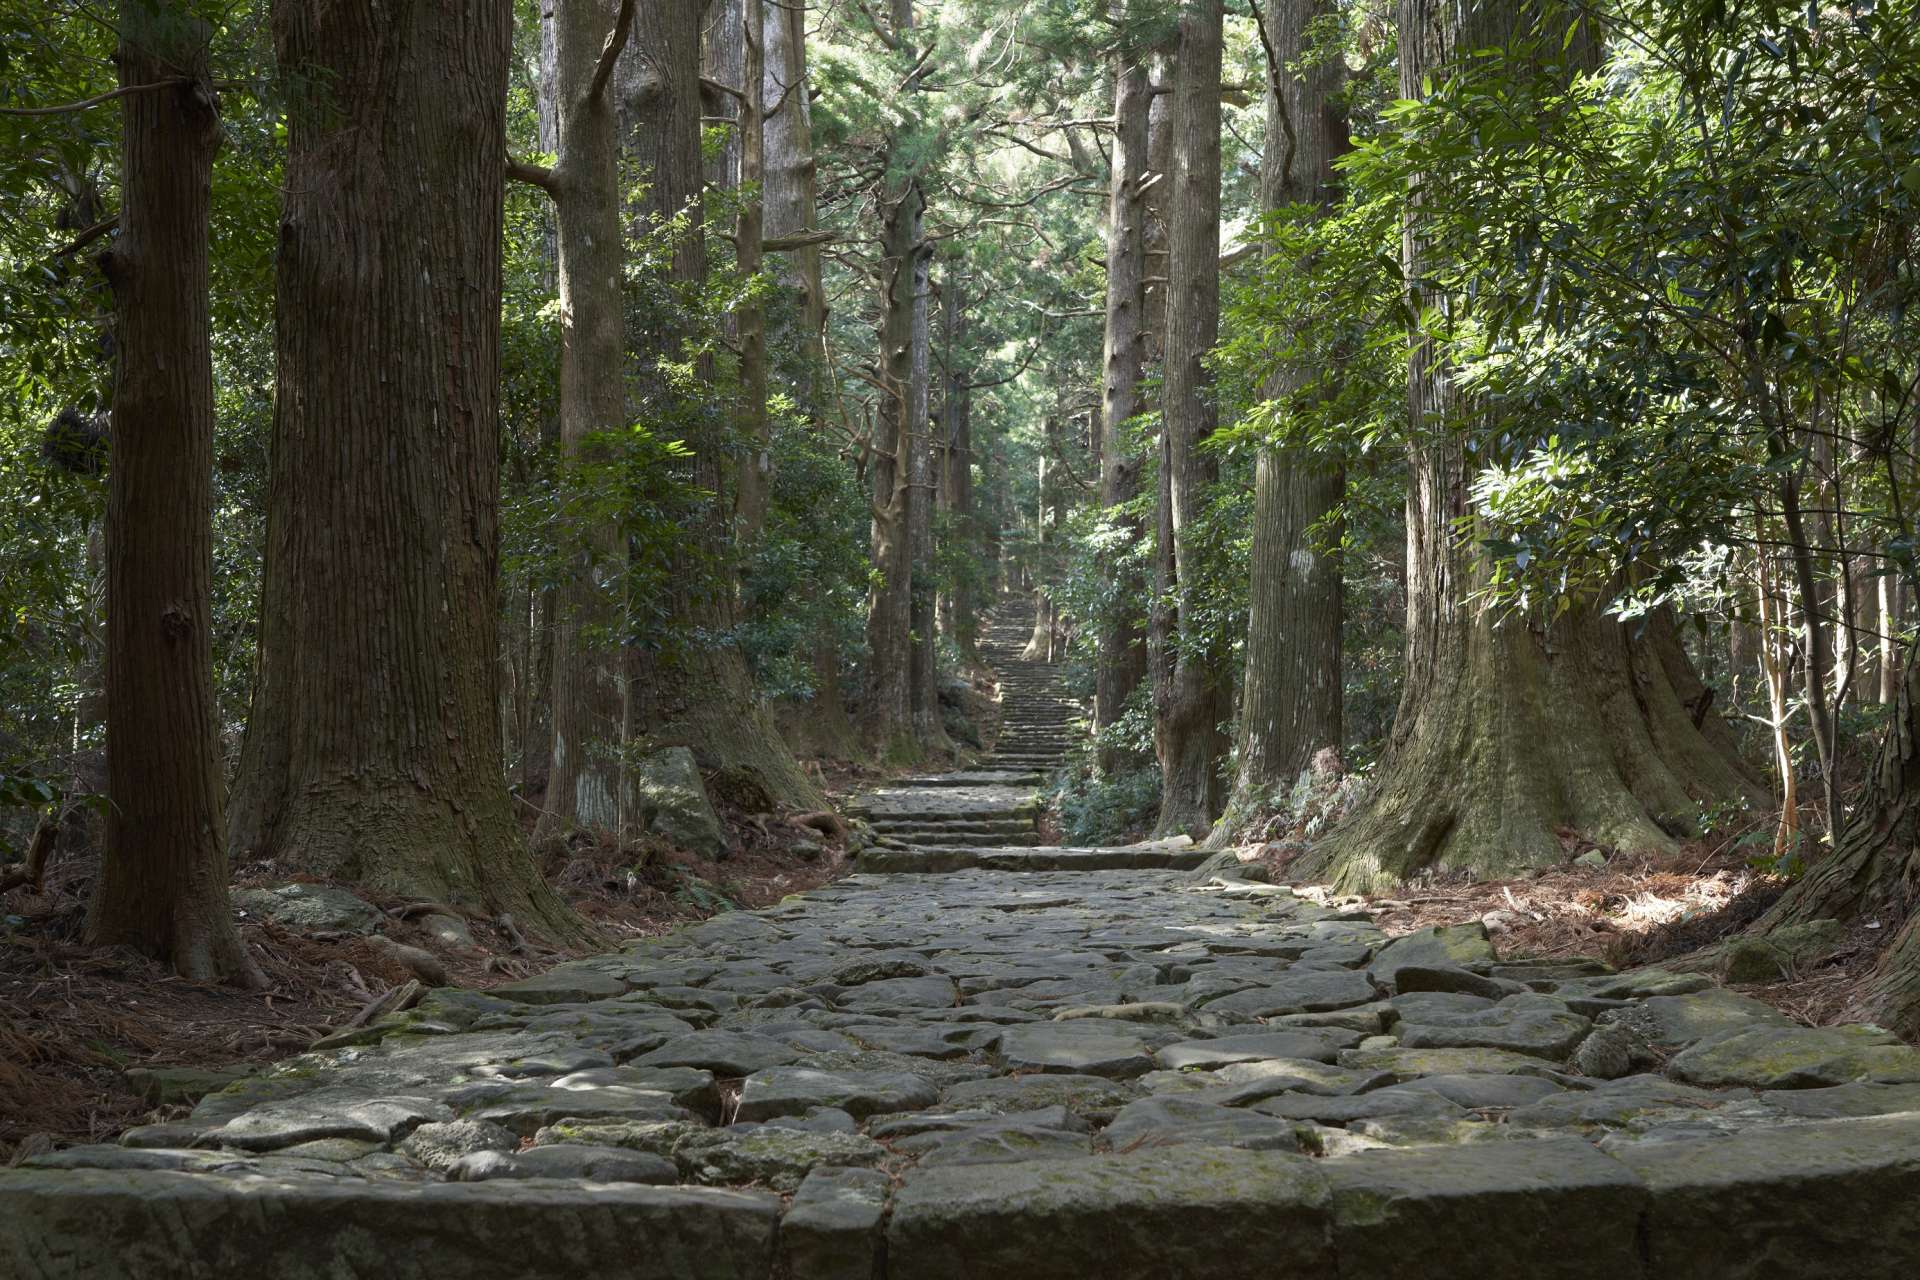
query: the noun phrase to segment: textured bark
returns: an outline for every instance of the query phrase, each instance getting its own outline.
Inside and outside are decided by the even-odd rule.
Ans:
[[[683,561],[671,578],[666,606],[671,634],[687,641],[666,651],[630,651],[629,734],[651,749],[687,745],[719,794],[745,808],[823,808],[825,799],[802,771],[754,690],[743,657],[732,641],[736,592],[729,566],[734,563],[733,501],[738,477],[723,428],[706,423],[686,440],[694,455],[688,480],[711,497],[685,531]],[[701,157],[700,22],[703,7],[699,0],[661,0],[637,5],[632,41],[616,73],[626,151],[649,182],[638,216],[656,227],[687,213],[698,228],[703,178]],[[653,333],[636,343],[637,381],[659,402],[674,394],[657,372],[661,358],[682,359],[678,334]],[[676,240],[669,268],[676,283],[694,286],[706,278],[704,238],[697,230]]]
[[[234,859],[362,882],[378,890],[512,911],[524,927],[572,935],[578,923],[540,879],[513,824],[503,774],[497,715],[498,364],[502,194],[511,7],[505,0],[378,9],[281,1],[272,11],[280,71],[308,96],[291,118],[278,262],[277,377],[258,684],[233,806]]]
[[[1111,603],[1098,622],[1094,719],[1096,734],[1111,728],[1145,675],[1148,657],[1138,608],[1146,587],[1131,554],[1147,533],[1142,519],[1113,512],[1137,496],[1143,459],[1126,447],[1127,421],[1142,411],[1140,387],[1146,359],[1145,296],[1147,210],[1141,188],[1149,180],[1148,155],[1150,88],[1146,66],[1114,58],[1114,128],[1106,234],[1107,270],[1100,454],[1100,503],[1126,530],[1127,547],[1108,558],[1102,573],[1111,585]],[[1122,752],[1104,743],[1098,747],[1096,763],[1101,774],[1110,774],[1122,766]]]
[[[1320,528],[1341,501],[1345,479],[1337,464],[1305,450],[1262,450],[1257,459],[1250,572],[1250,605],[1234,789],[1212,841],[1221,845],[1248,834],[1250,827],[1285,802],[1285,793],[1321,749],[1342,746],[1342,580],[1339,562],[1324,550],[1330,531]],[[1330,210],[1336,197],[1334,162],[1349,148],[1346,119],[1337,98],[1345,67],[1337,55],[1309,49],[1309,26],[1333,11],[1329,0],[1278,0],[1265,14],[1266,35],[1274,62],[1268,94],[1268,123],[1262,177],[1262,206],[1270,210],[1301,204]],[[1281,369],[1262,390],[1266,398],[1287,402],[1322,371]]]
[[[1575,832],[1602,845],[1629,850],[1667,850],[1705,803],[1760,797],[1760,788],[1710,725],[1714,712],[1684,660],[1670,616],[1659,614],[1642,626],[1615,623],[1590,604],[1577,604],[1544,629],[1511,619],[1500,625],[1470,603],[1488,573],[1475,536],[1459,532],[1472,472],[1456,439],[1443,433],[1413,446],[1409,457],[1407,658],[1402,704],[1366,803],[1316,851],[1316,863],[1344,887],[1378,888],[1428,868],[1502,874],[1563,860],[1562,832]],[[1464,12],[1435,0],[1401,0],[1402,95],[1412,98],[1445,72],[1458,50],[1501,47],[1529,21],[1533,10],[1509,1]],[[1464,411],[1432,336],[1424,335],[1413,346],[1408,377],[1409,420],[1426,427],[1457,426]],[[1416,202],[1404,241],[1408,278],[1419,278],[1422,252]],[[1574,55],[1596,56],[1584,24]],[[1449,298],[1420,298],[1417,306],[1447,306]]]
[[[740,360],[741,427],[746,455],[739,470],[735,502],[736,537],[744,548],[757,540],[766,518],[772,474],[771,421],[768,410],[769,380],[766,304],[757,297],[739,308],[736,321]],[[766,46],[763,0],[738,0],[744,103],[739,106],[740,185],[749,190],[741,203],[735,226],[738,267],[743,279],[758,275],[763,266],[765,147],[765,106],[761,99]]]
[[[1202,362],[1217,340],[1218,325],[1222,16],[1213,0],[1199,0],[1182,11],[1175,73],[1168,262],[1169,287],[1163,390],[1163,479],[1166,514],[1160,524],[1172,557],[1172,610],[1167,675],[1155,708],[1163,789],[1158,834],[1206,834],[1223,801],[1220,765],[1228,744],[1219,726],[1229,713],[1224,664],[1200,636],[1197,552],[1190,532],[1217,477],[1217,461],[1200,447],[1217,426],[1211,375]]]
[[[613,464],[608,441],[625,423],[623,261],[618,119],[608,86],[596,76],[608,39],[628,37],[619,24],[622,0],[569,0],[554,11],[553,28],[557,161],[550,184],[558,230],[558,281],[561,319],[560,430],[564,501],[583,508],[592,501],[595,473],[579,469]],[[576,532],[581,545],[559,594],[554,631],[551,762],[537,837],[543,839],[577,828],[632,835],[637,820],[626,757],[627,691],[622,655],[625,546],[618,527],[610,521],[594,520]]]
[[[940,711],[933,522],[934,500],[934,456],[930,410],[931,349],[930,302],[930,251],[921,245],[915,252],[912,279],[910,378],[906,439],[908,454],[910,578],[910,700],[913,734],[923,750],[943,753],[952,751]]]
[[[1053,498],[1050,488],[1051,474],[1050,459],[1044,450],[1038,456],[1036,466],[1036,498],[1033,569],[1034,587],[1032,594],[1033,622],[1028,641],[1019,656],[1022,662],[1048,662],[1052,660],[1055,610],[1046,586],[1051,545],[1048,535]],[[1046,435],[1050,444],[1054,435],[1050,429]]]
[[[980,539],[974,505],[972,470],[972,387],[958,364],[967,329],[965,285],[951,266],[946,272],[941,289],[943,361],[942,388],[936,456],[936,497],[946,520],[946,534],[970,557],[978,551]],[[977,649],[978,622],[970,575],[962,573],[939,597],[939,632],[952,640],[966,665],[976,667],[982,662]]]
[[[1908,1037],[1920,1034],[1920,913],[1914,909],[1920,902],[1920,664],[1911,645],[1905,652],[1891,720],[1865,788],[1834,851],[1816,862],[1755,927],[1759,932],[1825,918],[1878,920],[1893,939],[1881,957],[1867,995],[1868,1013]]]
[[[106,720],[109,749],[106,848],[86,925],[90,944],[131,946],[196,981],[260,982],[235,929],[228,896],[218,727],[212,683],[211,629],[213,395],[210,340],[208,243],[212,163],[221,138],[217,103],[207,74],[207,28],[178,6],[129,1],[121,6],[120,83],[145,86],[175,76],[187,82],[161,91],[131,94],[123,100],[122,196],[118,239],[100,260],[115,297],[117,353],[107,524]]]
[[[866,632],[869,663],[860,729],[868,746],[888,759],[917,759],[923,749],[915,734],[913,615],[913,505],[924,497],[913,488],[913,434],[924,429],[924,357],[919,358],[920,392],[916,396],[916,300],[925,196],[910,170],[901,134],[897,132],[888,140],[882,201],[882,246],[879,345],[879,392],[873,431],[871,555],[877,580],[870,593]],[[914,24],[912,0],[893,0],[892,36],[904,46],[909,45]]]

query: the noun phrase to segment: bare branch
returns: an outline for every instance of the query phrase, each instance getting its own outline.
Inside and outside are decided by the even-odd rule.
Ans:
[[[586,95],[589,101],[599,98],[604,93],[618,58],[627,43],[635,11],[635,0],[623,0],[615,23],[604,44]]]

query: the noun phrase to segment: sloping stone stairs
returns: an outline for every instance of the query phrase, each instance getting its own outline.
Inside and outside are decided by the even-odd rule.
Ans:
[[[1067,689],[1060,664],[1022,659],[1031,628],[1031,612],[1023,600],[1005,603],[991,615],[980,650],[997,675],[1002,719],[990,755],[972,769],[898,779],[859,798],[849,809],[870,824],[877,839],[858,857],[859,870],[878,872],[945,872],[969,869],[1034,870],[1186,869],[1198,866],[1206,856],[1186,842],[1163,842],[1113,848],[1042,846],[1039,820],[1044,808],[1039,788],[1066,762],[1077,736],[1079,709]]]

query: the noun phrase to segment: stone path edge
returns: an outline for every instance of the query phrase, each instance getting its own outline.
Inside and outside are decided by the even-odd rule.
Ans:
[[[1609,1280],[1872,1280],[1920,1272],[1920,1112],[1758,1129],[1709,1139],[1642,1143],[1610,1155],[1577,1137],[1374,1151],[1317,1160],[1287,1153],[1194,1147],[1082,1162],[1037,1161],[928,1170],[897,1194],[885,1222],[836,1240],[805,1239],[781,1222],[781,1198],[764,1192],[538,1180],[422,1186],[225,1177],[183,1172],[0,1172],[0,1275],[10,1280],[198,1280],[242,1274],[300,1280],[461,1276],[481,1280],[557,1276],[641,1280],[984,1280],[1110,1280],[1464,1277],[1480,1280],[1605,1277]]]

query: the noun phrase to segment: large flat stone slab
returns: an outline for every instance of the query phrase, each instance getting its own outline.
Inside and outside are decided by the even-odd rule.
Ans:
[[[1326,1187],[1311,1161],[1289,1154],[1218,1149],[1183,1149],[1140,1156],[940,1168],[911,1175],[896,1197],[888,1234],[888,1275],[917,1280],[987,1280],[996,1276],[1030,1280],[1126,1280],[1131,1277],[1206,1277],[1210,1280],[1272,1280],[1336,1275],[1325,1229]]]
[[[419,1186],[317,1179],[237,1179],[186,1173],[141,1173],[0,1171],[0,1275],[28,1280],[226,1280],[237,1275],[290,1280],[521,1280],[536,1276],[604,1277],[625,1280],[766,1280],[772,1269],[780,1200],[770,1194],[713,1189],[517,1181]]]

